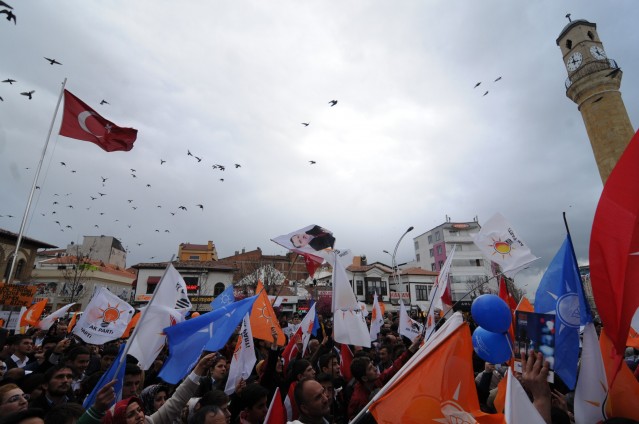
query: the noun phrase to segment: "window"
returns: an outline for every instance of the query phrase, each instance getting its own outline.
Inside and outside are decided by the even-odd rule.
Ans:
[[[381,296],[387,296],[388,294],[387,282],[386,281],[382,281],[381,284]]]
[[[429,249],[430,258],[431,257],[435,256],[434,255],[434,251],[433,249]]]
[[[571,49],[572,47],[572,42],[569,38],[566,42],[566,47],[567,49]]]
[[[432,235],[429,235],[428,238],[428,243],[431,244],[432,244]]]
[[[361,280],[357,280],[356,283],[357,286],[356,287],[357,293],[355,293],[359,296],[363,295],[363,281]]]
[[[189,258],[189,260],[200,260],[200,256],[198,255],[190,255]]]
[[[443,266],[444,262],[445,261],[439,261],[439,270],[441,270]]]
[[[418,250],[419,248],[419,244],[417,240],[414,241],[414,246],[415,250]]]
[[[435,241],[439,241],[441,237],[440,232],[438,231],[436,232],[435,233]]]
[[[457,244],[456,247],[456,251],[458,252],[463,250],[462,247],[462,245],[461,244]]]
[[[416,261],[419,262],[420,262],[420,255],[418,252],[416,255]]]
[[[590,40],[594,40],[594,36],[592,32],[590,31],[587,32],[587,36],[588,36]]]
[[[416,296],[416,300],[419,301],[428,301],[428,285],[417,285],[415,286]]]
[[[431,269],[432,271],[436,271],[436,264],[434,263],[432,264],[431,265]]]
[[[475,262],[475,266],[479,267],[483,266],[483,261],[480,259],[476,259]]]
[[[215,284],[214,289],[214,296],[216,297],[220,295],[226,288],[224,284],[220,282],[219,282]]]
[[[437,254],[440,255],[442,254],[442,246],[440,245],[438,246],[437,247]]]

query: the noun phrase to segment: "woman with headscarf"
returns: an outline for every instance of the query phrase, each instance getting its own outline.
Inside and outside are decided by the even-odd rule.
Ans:
[[[141,393],[140,396],[146,414],[150,415],[156,412],[167,400],[169,396],[169,389],[167,386],[160,384],[155,384],[145,388]]]

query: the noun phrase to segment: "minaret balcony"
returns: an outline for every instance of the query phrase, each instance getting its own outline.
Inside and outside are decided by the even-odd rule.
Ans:
[[[591,61],[586,63],[566,79],[565,84],[566,89],[569,89],[574,83],[583,78],[597,72],[610,69],[617,69],[618,66],[615,60],[611,59],[604,59],[602,60]]]

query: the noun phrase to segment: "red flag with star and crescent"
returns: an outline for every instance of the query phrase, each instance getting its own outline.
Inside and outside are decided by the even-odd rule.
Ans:
[[[137,130],[132,128],[126,128],[120,127],[108,120],[104,118],[82,101],[65,89],[64,94],[65,101],[63,117],[59,135],[75,139],[92,142],[108,152],[119,151],[130,151],[137,137]]]

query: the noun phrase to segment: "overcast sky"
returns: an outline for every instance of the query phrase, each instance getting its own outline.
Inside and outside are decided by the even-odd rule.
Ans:
[[[151,260],[168,260],[181,242],[202,243],[213,240],[221,257],[260,246],[268,254],[285,253],[269,239],[314,223],[334,231],[337,246],[390,264],[383,250],[392,250],[401,234],[411,225],[414,237],[444,222],[446,214],[454,221],[484,220],[501,211],[541,260],[518,277],[520,282],[537,280],[566,236],[561,213],[566,210],[580,263],[586,263],[591,224],[602,186],[580,113],[565,95],[566,70],[555,40],[568,21],[564,14],[594,22],[609,57],[616,60],[624,71],[621,91],[633,125],[637,124],[639,90],[636,27],[639,11],[634,0],[610,3],[593,0],[551,1],[268,1],[22,1],[12,0],[18,24],[0,19],[0,80],[15,78],[17,84],[0,84],[0,222],[0,227],[17,233],[64,77],[69,90],[117,125],[139,129],[138,138],[131,152],[106,153],[93,144],[57,136],[62,114],[58,112],[25,235],[62,247],[87,235],[114,235],[129,249],[128,265]],[[398,262],[414,260],[413,242],[407,236],[398,250]],[[44,56],[57,59],[62,65],[49,65]],[[19,94],[35,89],[32,101]],[[224,164],[225,172],[211,167]]]

